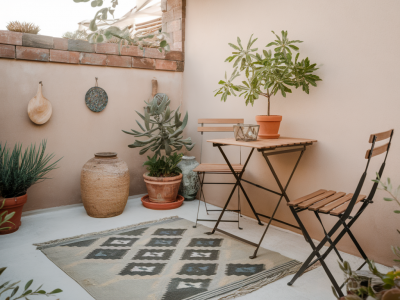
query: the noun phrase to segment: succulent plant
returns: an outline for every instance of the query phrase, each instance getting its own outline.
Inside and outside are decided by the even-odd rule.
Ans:
[[[144,125],[137,121],[136,121],[142,131],[142,133],[131,128],[131,132],[123,130],[123,132],[134,136],[138,138],[143,137],[147,137],[147,140],[135,140],[135,142],[127,147],[134,148],[144,148],[139,151],[140,155],[145,154],[149,150],[155,153],[155,156],[160,157],[163,150],[168,157],[172,155],[172,153],[181,150],[184,146],[188,151],[192,150],[195,144],[192,142],[191,137],[184,139],[182,133],[188,122],[188,115],[187,111],[182,122],[179,108],[171,111],[169,106],[170,100],[166,94],[157,93],[151,101],[147,102],[145,100],[146,105],[144,109],[144,115],[136,111],[140,118],[144,121]]]

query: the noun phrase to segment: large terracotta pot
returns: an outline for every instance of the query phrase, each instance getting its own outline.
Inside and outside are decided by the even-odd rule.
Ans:
[[[256,117],[256,121],[259,126],[260,124],[260,128],[259,132],[258,137],[262,139],[275,139],[279,138],[280,134],[278,134],[280,125],[282,118],[282,116],[274,115],[269,116],[267,115],[257,115]]]
[[[13,212],[15,212],[14,216],[8,221],[10,221],[15,224],[7,223],[4,224],[0,227],[12,227],[8,230],[4,230],[0,231],[0,235],[9,234],[14,232],[18,230],[21,225],[21,218],[23,206],[27,201],[27,194],[25,194],[25,195],[13,198],[0,198],[0,207],[4,200],[5,200],[4,206],[0,210],[0,216],[6,210],[8,215],[9,214]]]
[[[84,206],[88,215],[97,218],[102,218],[113,217],[122,214],[127,202],[129,194],[130,175],[127,164],[122,160],[117,157],[117,153],[109,152],[96,153],[94,158],[90,159],[83,167],[81,173],[81,195]]]
[[[178,192],[180,184],[182,180],[182,174],[172,177],[154,177],[148,176],[148,172],[143,175],[149,196],[149,201],[153,202],[164,203],[173,202],[177,201]]]

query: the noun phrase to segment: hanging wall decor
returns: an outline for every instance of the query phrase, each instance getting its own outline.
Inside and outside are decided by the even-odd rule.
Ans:
[[[41,125],[47,122],[50,118],[52,114],[52,106],[49,100],[44,97],[42,93],[42,87],[43,85],[41,80],[39,84],[36,96],[29,101],[28,108],[28,115],[31,121],[37,125]]]
[[[94,112],[100,112],[107,106],[108,102],[108,96],[104,89],[98,87],[98,79],[96,76],[96,83],[95,87],[90,88],[86,94],[85,99],[86,104],[89,109]]]

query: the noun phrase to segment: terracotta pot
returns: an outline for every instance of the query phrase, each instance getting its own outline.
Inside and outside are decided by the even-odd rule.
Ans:
[[[182,178],[182,174],[172,177],[152,177],[147,175],[148,173],[143,174],[149,196],[149,201],[153,202],[162,203],[174,202],[177,201],[178,192]]]
[[[258,137],[262,139],[275,139],[279,138],[280,134],[278,134],[280,125],[282,118],[282,116],[274,115],[269,116],[267,115],[257,115],[256,117],[256,121],[259,126],[260,124],[260,128],[259,132]]]
[[[183,196],[179,195],[177,197],[177,201],[173,202],[166,203],[162,203],[150,202],[149,199],[149,195],[145,195],[145,196],[141,198],[142,203],[144,207],[151,209],[158,210],[167,210],[174,209],[180,207],[183,203],[185,199]]]
[[[96,153],[94,158],[90,159],[83,167],[81,173],[81,195],[84,206],[88,215],[97,218],[104,218],[113,217],[122,214],[127,202],[129,194],[130,175],[127,164],[122,160],[117,157],[117,153],[109,152]]]
[[[21,225],[21,218],[23,206],[27,201],[27,194],[25,194],[25,195],[14,198],[0,198],[0,207],[3,202],[5,199],[5,203],[2,209],[0,209],[0,216],[6,210],[8,215],[9,214],[13,212],[15,212],[14,216],[10,219],[10,221],[15,224],[14,225],[10,223],[6,223],[1,226],[2,227],[10,227],[12,228],[8,230],[4,230],[0,231],[0,235],[9,234],[14,232],[18,230]]]

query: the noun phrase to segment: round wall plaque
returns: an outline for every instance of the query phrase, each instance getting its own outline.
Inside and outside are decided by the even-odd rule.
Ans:
[[[89,89],[87,93],[86,92],[85,101],[87,106],[91,111],[96,112],[100,112],[107,106],[108,102],[108,96],[104,89],[98,87],[97,82],[97,77],[96,80],[96,86]]]

